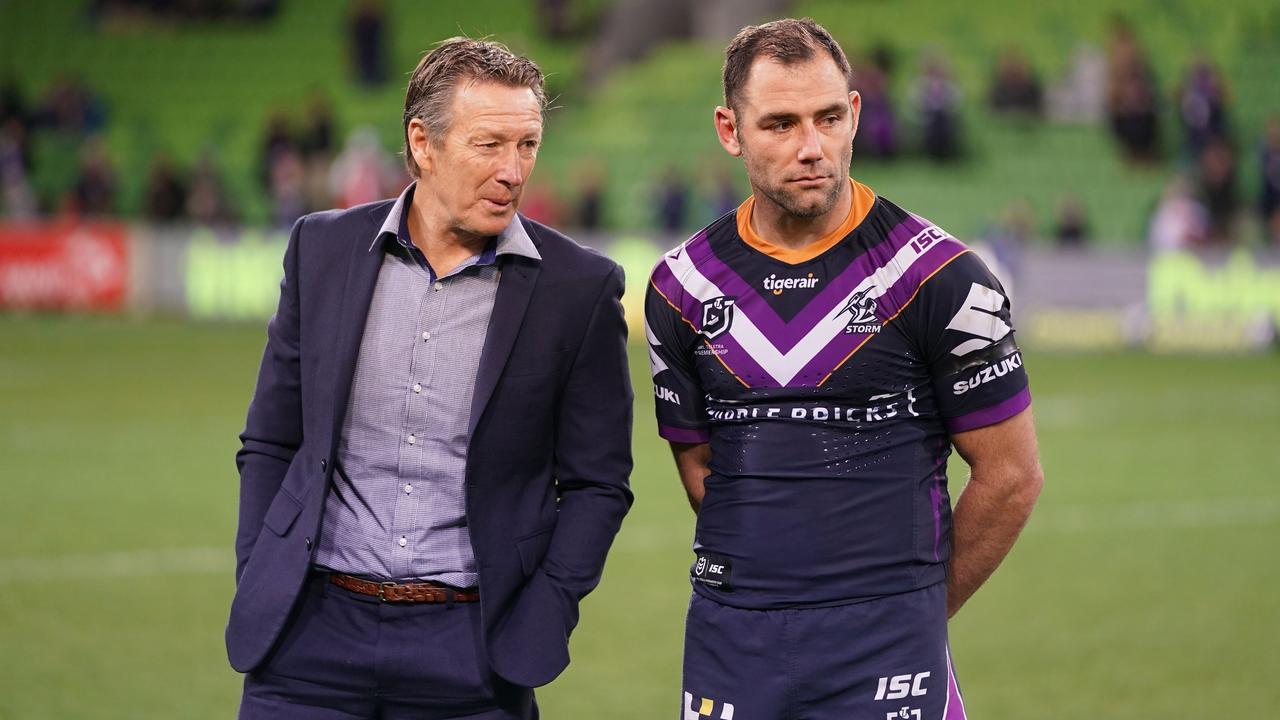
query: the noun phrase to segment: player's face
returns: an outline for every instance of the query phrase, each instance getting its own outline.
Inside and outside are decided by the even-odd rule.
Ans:
[[[758,203],[769,201],[796,218],[818,218],[832,211],[847,184],[860,104],[858,93],[849,91],[845,77],[831,58],[819,57],[804,63],[787,66],[768,58],[757,59],[751,69],[736,111],[718,107],[716,117],[721,143],[729,153],[742,158]]]
[[[488,237],[499,234],[509,223],[516,211],[526,182],[534,167],[542,132],[542,116],[537,98],[529,88],[508,86],[492,82],[469,82],[458,86],[451,109],[451,123],[443,137],[435,141],[428,139],[418,120],[411,121],[410,146],[420,170],[420,183],[414,199],[424,197],[426,213],[446,231],[468,238]]]

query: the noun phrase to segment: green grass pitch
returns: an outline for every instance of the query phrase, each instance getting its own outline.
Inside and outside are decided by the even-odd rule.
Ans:
[[[952,624],[953,651],[971,718],[1273,718],[1280,699],[1280,360],[1271,355],[1240,358],[1167,358],[1142,355],[1032,356],[1028,361],[1048,484],[1031,525],[1005,565]],[[231,556],[237,486],[233,458],[264,335],[261,327],[111,319],[0,316],[0,718],[232,718],[240,680],[226,665],[221,636],[233,585]],[[692,521],[663,443],[656,438],[643,348],[632,357],[637,396],[635,506],[611,554],[601,588],[586,601],[566,675],[539,694],[544,717],[653,720],[678,717],[680,647]],[[952,466],[953,491],[963,479],[963,467]]]

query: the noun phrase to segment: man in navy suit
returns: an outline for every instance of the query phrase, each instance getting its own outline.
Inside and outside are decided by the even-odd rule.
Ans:
[[[578,619],[578,603],[599,581],[609,546],[629,506],[631,404],[618,265],[515,212],[539,148],[545,99],[540,69],[496,43],[456,38],[442,43],[421,61],[408,84],[404,116],[406,165],[416,179],[396,200],[306,216],[294,226],[284,259],[284,280],[237,458],[241,482],[235,595],[226,634],[230,664],[246,675],[241,718],[537,718],[532,688],[553,680],[568,664],[567,640]]]

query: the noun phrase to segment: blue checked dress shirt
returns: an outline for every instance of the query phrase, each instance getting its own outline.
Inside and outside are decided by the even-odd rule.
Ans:
[[[497,255],[514,254],[541,259],[518,217],[479,255],[464,262],[445,276],[437,277],[408,234],[408,210],[416,182],[402,192],[369,249],[384,254],[366,323],[337,454],[337,470],[328,496],[315,564],[323,569],[385,580],[432,580],[458,587],[476,586],[477,570],[465,517],[464,474],[468,449],[468,429],[475,379],[500,278]]]

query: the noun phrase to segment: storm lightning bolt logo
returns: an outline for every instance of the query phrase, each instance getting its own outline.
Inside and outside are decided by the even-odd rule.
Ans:
[[[854,293],[846,304],[834,317],[838,320],[848,313],[849,318],[845,323],[844,334],[873,334],[879,332],[882,324],[876,314],[877,308],[877,300],[869,295],[875,286]]]
[[[837,315],[837,317],[847,312],[851,317],[848,324],[863,324],[875,322],[877,318],[875,313],[877,304],[875,299],[868,297],[873,287],[855,293]]]

